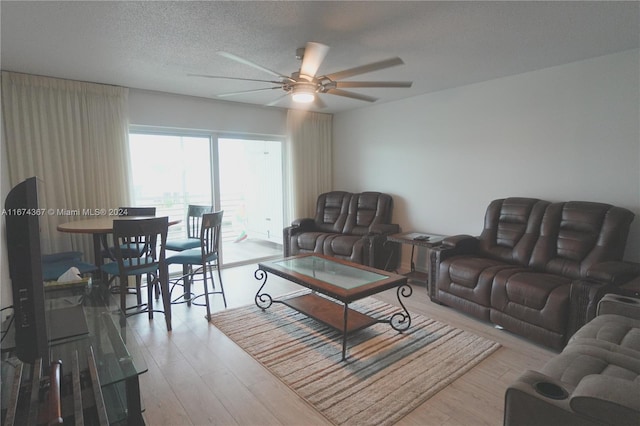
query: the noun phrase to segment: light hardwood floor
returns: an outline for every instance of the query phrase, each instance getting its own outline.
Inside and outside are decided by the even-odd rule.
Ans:
[[[144,315],[132,316],[129,320],[142,345],[149,371],[141,376],[141,391],[145,409],[144,418],[148,425],[330,425],[327,420],[213,326],[204,319],[205,307],[173,305],[173,332],[167,333],[161,313],[152,322]],[[446,307],[431,303],[423,287],[414,286],[414,293],[406,303],[409,310],[495,340],[503,346],[499,350],[401,420],[397,425],[502,425],[505,388],[524,371],[542,366],[554,352]],[[229,308],[252,304],[254,296],[260,284],[254,277],[255,265],[222,270]],[[274,276],[269,276],[266,289],[274,296],[287,293],[300,287]],[[397,304],[394,290],[376,296],[389,303]],[[215,295],[214,310],[223,310],[221,297]]]

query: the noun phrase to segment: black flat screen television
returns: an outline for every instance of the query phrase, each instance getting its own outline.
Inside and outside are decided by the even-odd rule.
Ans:
[[[10,278],[12,283],[15,333],[16,355],[22,362],[33,363],[38,357],[48,361],[48,341],[45,315],[44,294],[41,259],[39,216],[37,178],[32,176],[14,187],[6,197],[4,213],[6,226],[6,238]]]

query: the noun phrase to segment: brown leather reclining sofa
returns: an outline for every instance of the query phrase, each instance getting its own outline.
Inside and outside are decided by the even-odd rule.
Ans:
[[[434,267],[430,291],[431,300],[453,307],[547,346],[561,349],[574,332],[589,320],[587,312],[589,306],[598,302],[588,299],[602,287],[614,287],[629,281],[638,273],[637,265],[622,261],[629,228],[634,216],[629,210],[601,203],[576,201],[555,203],[531,198],[507,198],[493,201],[487,208],[483,231],[479,237],[460,235],[445,239],[442,246],[434,250]]]
[[[384,245],[387,235],[399,232],[399,225],[391,224],[393,201],[390,195],[377,192],[350,193],[342,191],[334,191],[319,195],[317,202],[315,217],[298,219],[283,230],[284,255],[289,256],[306,253],[318,253],[348,260],[357,263],[382,269],[395,268],[397,261],[396,251]]]

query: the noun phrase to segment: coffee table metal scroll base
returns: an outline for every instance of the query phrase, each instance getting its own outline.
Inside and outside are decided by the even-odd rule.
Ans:
[[[325,297],[320,296],[313,292],[299,296],[281,300],[276,300],[269,294],[262,291],[267,282],[268,273],[261,269],[257,269],[253,276],[262,283],[255,296],[255,304],[264,311],[274,303],[280,303],[290,307],[320,322],[333,328],[342,333],[342,361],[346,360],[347,337],[348,335],[377,323],[389,323],[392,328],[399,332],[407,331],[411,324],[411,317],[402,300],[411,296],[413,290],[411,286],[406,283],[397,287],[397,297],[403,311],[394,313],[389,319],[378,319],[349,308],[349,303],[343,301],[343,306]]]
[[[388,321],[393,329],[399,332],[406,331],[410,327],[411,323],[411,318],[409,312],[402,301],[402,297],[407,298],[411,296],[413,291],[412,287],[408,284],[404,284],[404,285],[397,287],[397,298],[399,303],[403,309],[404,312],[398,312],[394,313]]]

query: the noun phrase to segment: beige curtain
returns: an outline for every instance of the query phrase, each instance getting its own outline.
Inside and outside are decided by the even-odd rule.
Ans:
[[[319,194],[332,190],[332,115],[299,110],[289,110],[287,116],[287,145],[289,200],[289,218],[314,217],[317,198]]]
[[[89,209],[107,209],[129,204],[130,198],[129,177],[128,124],[127,104],[128,89],[119,87],[8,72],[2,72],[2,89],[3,129],[11,187],[31,176],[39,177],[39,206],[47,211],[40,219],[42,252],[49,253],[70,250],[84,251],[86,260],[93,262],[93,250],[90,236],[62,233],[56,230],[58,224],[73,220],[90,218],[82,214]]]

